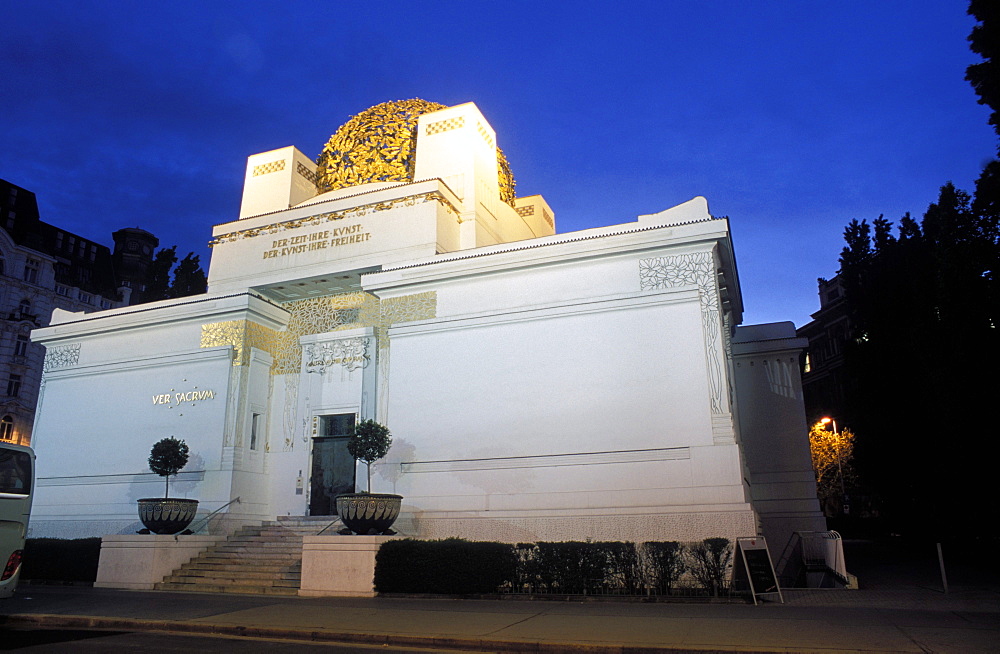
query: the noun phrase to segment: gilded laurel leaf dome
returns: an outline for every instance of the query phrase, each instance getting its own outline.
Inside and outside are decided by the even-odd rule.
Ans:
[[[444,105],[419,99],[411,99],[378,104],[354,116],[331,136],[317,159],[317,188],[320,193],[373,182],[413,182],[417,139],[417,123],[419,115],[448,108]],[[509,164],[501,150],[497,148],[497,165],[501,199],[512,206],[514,202],[514,180]]]

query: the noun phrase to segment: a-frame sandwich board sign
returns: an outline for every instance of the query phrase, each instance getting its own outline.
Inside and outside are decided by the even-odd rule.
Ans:
[[[736,559],[734,567],[734,585],[748,584],[755,606],[758,602],[758,596],[771,595],[777,594],[779,601],[783,604],[783,599],[769,552],[765,538],[761,536],[753,537],[739,537],[736,541]]]

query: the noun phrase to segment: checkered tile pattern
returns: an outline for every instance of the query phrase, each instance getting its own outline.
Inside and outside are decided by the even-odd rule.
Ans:
[[[482,124],[477,122],[477,130],[486,142],[489,147],[494,147],[494,142],[488,131],[486,129]]]
[[[297,162],[297,173],[312,183],[312,184],[316,184],[318,177],[317,173],[304,165],[301,162]]]
[[[426,126],[425,135],[432,135],[455,129],[464,127],[464,116],[457,117],[431,123]]]
[[[280,171],[285,169],[286,160],[278,160],[266,164],[262,164],[254,167],[253,170],[252,176],[255,177],[271,173]]]

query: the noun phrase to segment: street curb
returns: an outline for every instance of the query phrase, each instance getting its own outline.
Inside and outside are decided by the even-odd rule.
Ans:
[[[721,649],[707,649],[618,645],[599,645],[529,641],[381,634],[267,627],[248,627],[240,625],[105,617],[41,614],[16,614],[0,617],[0,627],[40,627],[115,630],[138,632],[169,632],[178,634],[288,640],[322,643],[336,643],[499,652],[516,652],[546,654],[667,654],[696,652],[700,654],[787,654],[788,648],[765,650]]]

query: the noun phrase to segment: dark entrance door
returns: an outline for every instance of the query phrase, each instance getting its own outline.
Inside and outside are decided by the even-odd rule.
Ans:
[[[335,499],[339,494],[355,492],[355,461],[347,450],[347,442],[349,434],[355,423],[355,414],[320,415],[317,433],[312,442],[312,462],[310,485],[309,515],[315,516],[336,515]]]

